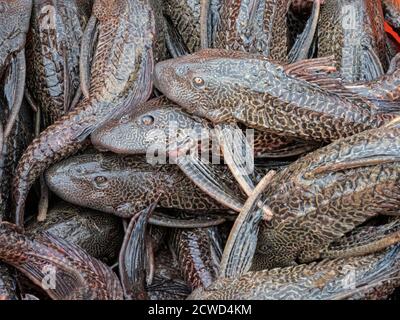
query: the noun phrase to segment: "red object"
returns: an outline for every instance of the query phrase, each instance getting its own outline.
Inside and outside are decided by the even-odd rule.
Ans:
[[[388,33],[400,44],[400,37],[387,22],[384,23],[385,29],[385,31]]]

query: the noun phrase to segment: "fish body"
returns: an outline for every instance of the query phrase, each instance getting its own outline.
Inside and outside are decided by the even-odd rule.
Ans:
[[[367,0],[326,0],[323,6],[322,6],[318,29],[318,56],[322,57],[330,55],[334,55],[337,61],[337,66],[343,79],[348,82],[363,81],[367,81],[375,79],[384,74],[388,67],[389,62],[389,58],[386,52],[386,34],[384,28],[384,18],[382,10],[381,1]]]
[[[165,0],[165,13],[171,21],[173,26],[177,31],[181,37],[184,45],[189,53],[197,52],[200,48],[200,5],[200,0]]]
[[[286,61],[288,50],[288,31],[286,18],[289,8],[290,1],[260,0],[229,0],[227,1],[222,1],[220,11],[220,22],[217,28],[216,37],[214,48],[234,50],[260,54],[282,62]]]
[[[340,259],[326,260],[309,264],[246,273],[238,278],[223,278],[218,280],[211,286],[205,289],[197,289],[188,299],[205,299],[250,300],[254,299],[261,300],[363,300],[368,299],[372,300],[387,299],[399,284],[400,245],[398,244],[382,253],[360,257],[355,257]]]
[[[227,210],[196,187],[174,164],[148,164],[144,156],[124,156],[108,153],[94,153],[92,154],[84,154],[69,158],[51,167],[46,173],[46,180],[50,189],[64,200],[75,204],[124,217],[129,217],[145,209],[156,201],[159,196],[158,207],[176,209],[187,211],[214,211]],[[240,194],[239,189],[229,177],[227,168],[223,166],[213,166],[214,169],[231,182],[232,189]],[[76,197],[76,194],[82,194],[82,197]]]
[[[33,119],[31,110],[25,100],[24,100],[19,111],[18,116],[8,138],[4,142],[2,150],[2,154],[0,157],[0,217],[4,218],[11,212],[12,202],[12,193],[11,191],[12,181],[18,162],[24,151],[33,139]],[[0,111],[0,120],[5,127],[5,122],[8,117],[10,111],[7,109]],[[0,97],[0,104],[4,101]],[[4,106],[8,103],[4,102]]]
[[[199,287],[207,287],[213,283],[217,277],[222,250],[221,246],[215,233],[219,231],[215,228],[198,228],[196,229],[175,229],[171,238],[171,246],[173,249],[177,258],[182,274],[192,290]]]
[[[79,75],[79,68],[80,46],[84,30],[91,14],[91,10],[86,10],[85,6],[90,8],[92,1],[88,0],[83,4],[76,0],[59,1],[51,0],[34,0],[33,5],[31,26],[28,36],[26,52],[28,60],[27,65],[27,88],[35,103],[40,106],[43,118],[43,124],[44,128],[50,125],[67,113],[80,84]]]
[[[167,46],[166,41],[167,43],[167,28],[165,19],[164,14],[165,4],[163,0],[152,0],[149,2],[152,8],[154,13],[155,23],[155,31],[154,54],[153,53],[155,63],[168,59],[170,56]]]
[[[18,52],[20,52],[24,48],[26,40],[26,35],[28,31],[31,11],[32,7],[32,0],[4,0],[0,2],[0,22],[1,26],[0,31],[0,39],[1,43],[0,48],[0,76],[3,75],[5,69]]]
[[[83,249],[91,256],[104,262],[112,264],[116,261],[120,247],[122,243],[123,233],[122,223],[116,217],[99,212],[71,205],[71,204],[60,202],[50,209],[44,222],[31,222],[27,224],[26,231],[29,236],[37,236],[44,232],[48,232],[57,237],[61,238],[70,243],[77,245]]]
[[[83,142],[90,133],[113,117],[125,112],[127,108],[135,106],[147,100],[152,90],[152,83],[151,79],[153,60],[152,48],[154,36],[154,17],[147,0],[133,1],[123,0],[113,1],[95,0],[90,26],[98,24],[98,39],[91,69],[90,87],[88,91],[88,96],[79,103],[73,111],[66,115],[42,132],[40,136],[33,141],[24,154],[19,164],[14,182],[14,195],[16,206],[16,223],[22,226],[23,222],[24,206],[27,194],[32,184],[41,173],[51,164],[78,151],[83,146]]]
[[[369,101],[358,101],[339,91],[334,92],[331,86],[324,89],[331,80],[327,77],[319,80],[317,75],[304,75],[290,71],[296,68],[304,68],[308,65],[318,65],[318,61],[329,62],[324,60],[307,60],[294,64],[284,66],[259,55],[223,50],[209,49],[190,55],[158,63],[155,70],[156,86],[170,99],[178,104],[187,112],[207,119],[214,123],[238,122],[261,131],[310,141],[328,142],[372,128],[379,127],[396,116],[392,114],[377,114],[376,109]]]
[[[265,196],[274,215],[274,219],[267,223],[263,223],[259,234],[257,254],[253,262],[253,269],[257,270],[292,265],[296,262],[305,263],[319,259],[323,250],[332,242],[339,239],[359,225],[371,218],[380,215],[397,215],[397,208],[399,204],[399,192],[398,183],[400,175],[398,129],[393,127],[368,130],[348,138],[338,140],[327,146],[311,153],[284,169],[275,176],[265,191]]]
[[[54,299],[71,300],[83,300],[96,299],[101,300],[122,299],[122,289],[118,279],[111,269],[99,261],[91,257],[78,247],[68,243],[60,239],[49,234],[44,233],[40,237],[32,238],[19,232],[15,226],[4,222],[0,224],[0,237],[2,245],[0,248],[0,260],[15,267],[26,275],[32,281],[37,285],[42,286],[50,297]],[[55,288],[49,284],[46,288],[46,277],[52,270],[54,270],[56,284]]]
[[[194,138],[207,137],[210,143],[209,147],[202,143],[202,152],[204,153],[208,147],[211,152],[212,143],[217,141],[213,133],[212,125],[203,119],[199,119],[188,114],[182,110],[173,102],[163,97],[150,100],[130,113],[119,119],[111,120],[104,126],[95,131],[91,136],[91,141],[94,146],[100,150],[106,150],[122,154],[146,154],[148,150],[156,145],[164,146],[168,150],[168,143],[172,145],[171,140],[178,139],[178,132],[180,133],[186,130],[188,136]],[[316,148],[315,144],[294,139],[289,139],[285,137],[267,133],[256,130],[254,133],[254,154],[255,158],[264,158],[294,156]],[[180,135],[179,139],[184,139]]]

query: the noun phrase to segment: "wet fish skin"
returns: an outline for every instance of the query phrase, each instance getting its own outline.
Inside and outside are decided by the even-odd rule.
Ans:
[[[0,263],[0,301],[3,300],[18,300],[18,298],[16,290],[17,286],[15,278],[13,277],[11,273],[11,269],[5,265]]]
[[[285,68],[291,68],[276,63],[262,56],[239,52],[213,49],[207,49],[191,55],[165,61],[157,64],[155,70],[155,84],[167,97],[178,104],[187,112],[207,119],[214,123],[233,122],[240,122],[250,127],[263,131],[301,139],[328,142],[372,128],[377,127],[394,118],[394,115],[384,114],[377,115],[369,104],[359,105],[347,97],[325,90],[319,85],[292,75],[285,72]],[[307,61],[298,62],[305,65]]]
[[[1,43],[0,50],[0,76],[4,73],[5,68],[16,53],[21,51],[24,47],[29,26],[30,15],[32,6],[32,0],[10,0],[4,1],[4,0],[0,2],[0,21],[1,26],[0,31],[0,39]]]
[[[178,131],[188,130],[188,134],[196,133],[196,135],[202,132],[212,133],[212,125],[203,119],[198,119],[184,112],[175,103],[163,97],[150,100],[122,118],[109,121],[106,125],[96,130],[91,136],[91,142],[98,150],[106,150],[121,154],[146,154],[151,147],[157,144],[166,144],[170,140],[169,137],[174,138]],[[315,144],[294,139],[289,139],[285,137],[266,133],[256,130],[254,133],[254,156],[258,158],[285,157],[298,155],[317,148]],[[202,151],[205,151],[206,146],[202,144]],[[210,137],[210,141],[216,141],[214,137]]]
[[[376,225],[369,225],[357,227],[338,240],[331,242],[327,248],[322,253],[323,258],[334,258],[338,257],[341,258],[353,256],[360,256],[376,252],[381,251],[395,243],[400,242],[400,219],[397,217],[393,217],[393,221],[389,221],[388,223]]]
[[[156,254],[155,259],[155,274],[152,283],[147,285],[146,289],[150,300],[183,300],[190,294],[191,290],[182,278],[177,261],[168,248],[167,250],[164,245]]]
[[[105,263],[112,264],[117,260],[119,250],[121,246],[123,237],[123,230],[121,221],[116,217],[92,210],[76,206],[63,202],[58,202],[55,206],[50,209],[45,222],[29,222],[26,227],[26,233],[30,236],[37,236],[44,232],[48,232],[55,236],[63,239],[68,242],[79,246],[91,256]]]
[[[30,16],[32,7],[32,0],[10,0],[10,1],[0,1],[0,82],[2,89],[0,94],[6,97],[6,104],[2,106],[0,112],[9,112],[7,121],[0,124],[0,152],[4,144],[14,128],[15,123],[23,101],[25,80],[26,76],[26,68],[25,49],[26,37],[29,27]]]
[[[150,4],[153,10],[155,19],[155,35],[154,50],[153,48],[154,54],[154,63],[165,60],[171,57],[168,50],[166,43],[167,35],[167,30],[165,18],[164,19],[165,4],[163,0],[150,0]]]
[[[286,17],[289,7],[291,1],[255,0],[230,0],[226,1],[222,1],[220,11],[220,22],[217,28],[214,48],[235,50],[253,53],[258,53],[276,60],[283,62],[287,60],[288,46],[288,31]]]
[[[22,103],[18,116],[9,136],[4,143],[1,156],[0,157],[0,219],[2,217],[8,219],[12,217],[5,217],[12,211],[12,194],[11,189],[12,181],[18,162],[24,151],[33,138],[33,118],[31,110],[24,99]],[[3,124],[4,127],[9,114],[9,110],[5,109],[0,111],[0,120]],[[7,105],[7,103],[0,97],[0,104]]]
[[[322,252],[330,243],[339,239],[359,225],[371,218],[380,215],[398,215],[397,210],[400,200],[398,183],[400,175],[399,152],[399,127],[372,129],[347,138],[341,139],[304,157],[277,174],[272,180],[265,192],[268,204],[274,214],[274,218],[271,222],[261,224],[259,233],[257,253],[253,261],[253,270],[266,269],[293,265],[296,261],[306,263],[320,258]]]
[[[213,235],[213,233],[218,232],[216,228],[198,228],[194,229],[175,229],[171,237],[170,242],[178,261],[182,275],[192,290],[201,287],[206,288],[216,280],[218,272],[220,260],[222,252],[221,243],[218,242],[218,238]]]
[[[400,245],[398,244],[382,253],[360,257],[354,257],[342,259],[325,260],[308,264],[247,273],[238,278],[217,280],[214,284],[206,289],[199,289],[190,295],[188,299],[216,299],[249,300],[253,299],[268,300],[366,300],[386,299],[399,284]]]
[[[205,127],[197,121],[180,110],[177,105],[164,97],[150,100],[140,106],[135,110],[119,119],[114,119],[92,133],[91,138],[92,144],[99,149],[104,149],[115,153],[126,154],[146,154],[150,147],[156,144],[167,143],[169,136],[173,134],[173,129],[178,130],[191,129],[199,131]]]
[[[343,79],[348,82],[363,81],[369,81],[375,79],[383,74],[387,70],[389,63],[389,58],[386,52],[386,34],[384,28],[384,19],[382,10],[381,1],[367,0],[326,0],[321,10],[318,33],[318,57],[334,55],[337,61],[337,66]]]
[[[30,278],[35,284],[40,286],[46,274],[45,267],[50,266],[57,269],[55,280],[57,284],[54,289],[45,290],[52,299],[73,300],[79,300],[96,299],[101,300],[122,299],[122,289],[118,279],[111,269],[99,261],[89,256],[81,249],[58,238],[46,233],[36,238],[31,238],[26,235],[21,233],[14,225],[4,222],[0,224],[0,238],[2,245],[0,248],[0,260],[13,266]]]
[[[363,82],[355,83],[347,85],[347,88],[355,93],[371,99],[384,100],[391,101],[395,101],[400,99],[400,54],[397,54],[393,59],[390,66],[389,71],[384,75],[375,80],[367,82]]]
[[[79,60],[81,39],[91,12],[87,7],[91,8],[92,1],[72,0],[63,1],[47,0],[34,0],[33,5],[31,27],[28,35],[26,51],[27,59],[27,89],[37,105],[40,106],[44,122],[43,127],[45,128],[53,123],[63,115],[67,113],[80,84],[79,77]]]
[[[200,0],[165,0],[165,14],[171,19],[174,26],[182,37],[183,41],[190,53],[200,50]]]
[[[169,164],[155,165],[147,163],[145,156],[124,156],[108,153],[84,154],[72,157],[54,165],[46,171],[45,175],[48,186],[56,194],[64,200],[78,205],[117,215],[121,217],[130,217],[134,214],[143,210],[155,202],[160,194],[159,207],[170,208],[192,211],[214,211],[227,210],[200,190],[174,165]],[[228,168],[219,166],[214,169],[220,171],[221,175],[228,174]],[[238,187],[232,182],[232,189],[239,195],[241,194]],[[76,194],[85,195],[78,198]]]
[[[93,15],[98,19],[99,36],[96,53],[92,64],[89,97],[80,102],[74,110],[57,121],[49,127],[28,147],[19,164],[14,182],[14,197],[16,205],[16,222],[19,227],[23,225],[24,204],[30,187],[39,175],[50,165],[74,153],[82,148],[84,139],[93,131],[111,118],[123,113],[129,108],[147,100],[151,92],[152,86],[151,76],[153,68],[153,58],[152,49],[154,34],[154,20],[152,12],[147,0],[132,1],[124,0],[112,1],[96,0],[93,9]]]

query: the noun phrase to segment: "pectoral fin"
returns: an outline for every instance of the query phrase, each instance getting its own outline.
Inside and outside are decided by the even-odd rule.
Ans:
[[[243,205],[243,200],[233,193],[229,187],[221,177],[216,176],[214,172],[210,170],[209,166],[199,159],[194,155],[189,155],[178,158],[178,166],[199,188],[221,204],[238,212],[240,211]]]
[[[166,44],[169,51],[172,57],[175,58],[189,54],[189,50],[185,44],[181,36],[177,31],[172,22],[171,22],[169,17],[164,17],[165,24],[166,28]]]
[[[254,153],[253,149],[244,135],[240,128],[235,125],[220,124],[216,126],[217,134],[222,150],[223,150],[224,160],[242,189],[249,197],[252,194],[255,187],[250,175],[254,172]],[[265,219],[271,219],[269,208],[265,207],[264,209]]]
[[[349,235],[347,235],[332,243],[325,249],[321,253],[321,258],[344,258],[356,256],[362,256],[375,253],[381,251],[394,244],[400,242],[400,219],[397,219],[384,225],[364,227],[360,227],[355,230]]]
[[[125,297],[129,299],[147,299],[147,294],[145,289],[146,281],[146,245],[146,231],[147,221],[157,205],[157,201],[145,210],[132,218],[126,231],[119,257],[119,270]]]
[[[400,161],[400,156],[392,155],[372,155],[368,157],[368,156],[358,158],[354,160],[349,160],[340,162],[332,163],[320,166],[307,173],[307,177],[315,177],[316,175],[325,174],[332,172],[336,172],[346,170],[362,167],[380,165],[382,164],[396,162]]]
[[[288,60],[291,62],[295,62],[301,60],[309,58],[309,54],[313,45],[316,33],[320,12],[321,0],[314,0],[312,12],[311,16],[308,20],[304,30],[301,35],[299,35],[288,56]]]
[[[12,59],[10,68],[11,68],[9,81],[10,81],[11,98],[10,105],[11,103],[10,114],[7,123],[4,129],[4,135],[3,139],[6,140],[11,132],[19,113],[24,95],[26,74],[25,50],[21,50],[16,56],[16,57]]]
[[[368,72],[366,74],[366,81],[371,81],[376,79],[385,74],[384,69],[380,60],[376,53],[372,48],[368,47],[365,47],[363,51],[365,66]]]
[[[85,98],[89,98],[90,81],[90,67],[94,49],[94,45],[97,39],[98,35],[98,31],[97,20],[95,16],[91,16],[84,32],[81,43],[80,60],[79,66],[80,68],[80,84],[83,94]]]
[[[194,215],[182,214],[178,216],[172,216],[158,212],[154,212],[149,219],[149,224],[167,228],[208,228],[212,226],[216,226],[225,223],[226,219],[217,215]]]
[[[258,225],[263,216],[262,210],[258,208],[258,203],[261,199],[262,194],[261,194],[269,183],[275,172],[270,172],[262,179],[246,202],[235,223],[232,229],[225,247],[221,261],[219,278],[235,278],[240,276],[250,269],[257,244],[258,231],[259,229]]]

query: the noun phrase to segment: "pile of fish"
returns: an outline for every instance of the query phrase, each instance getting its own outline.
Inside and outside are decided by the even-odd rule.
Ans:
[[[0,0],[0,300],[15,299],[312,299],[398,299],[400,283],[400,23],[400,0]]]

